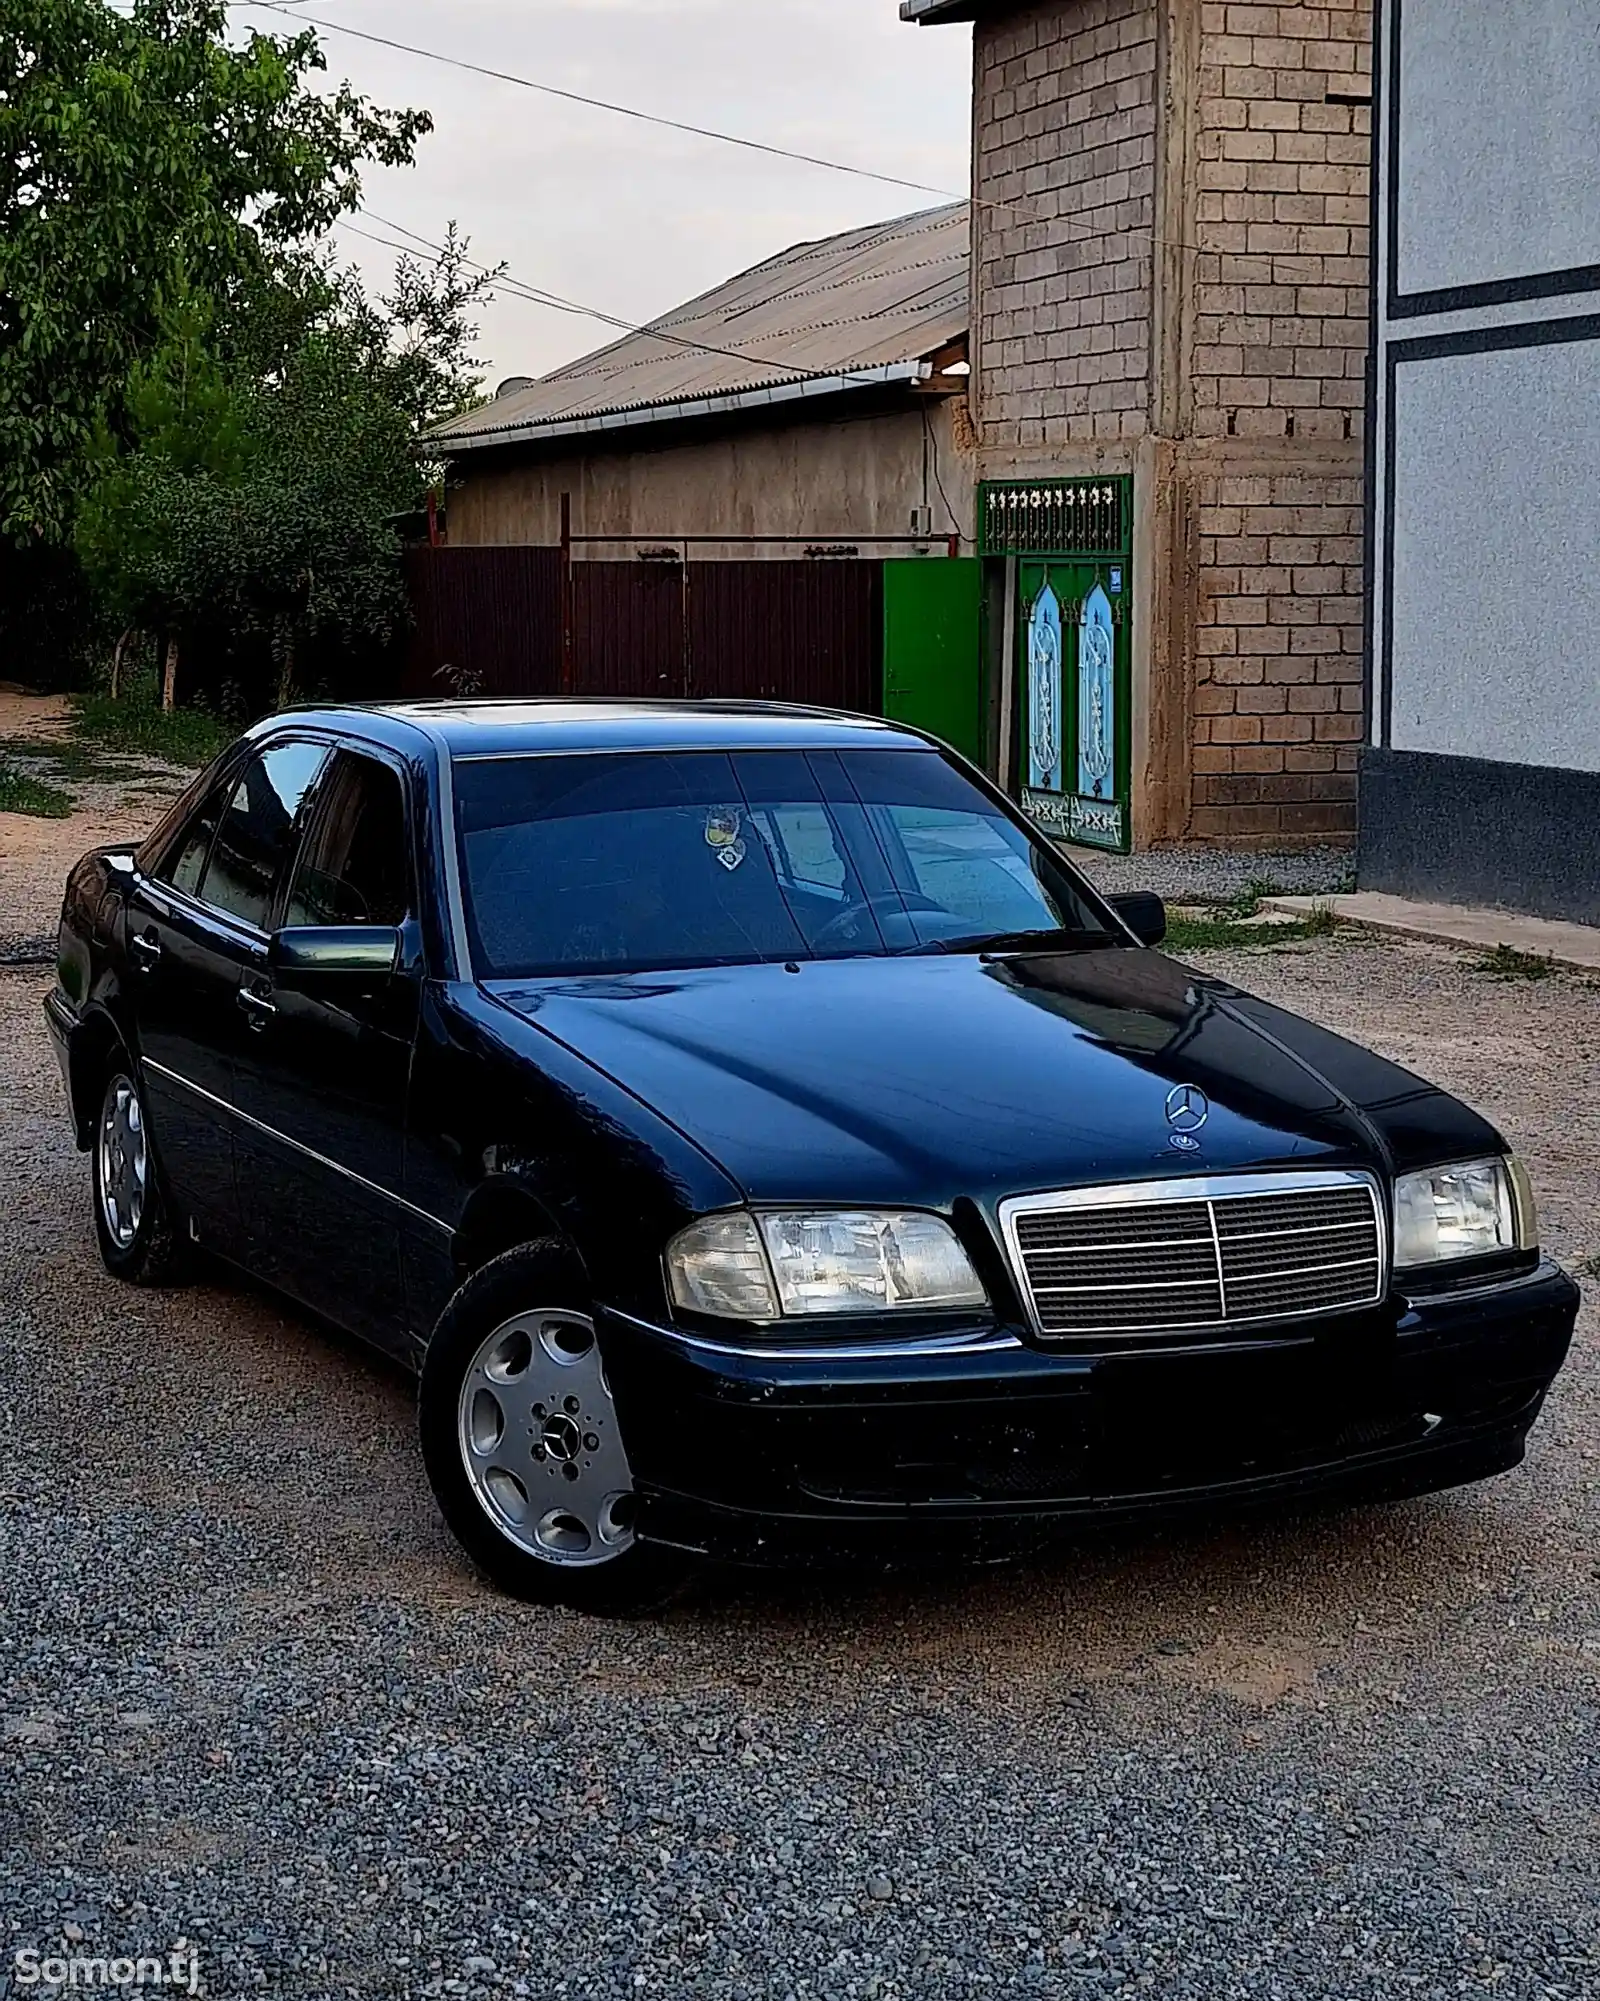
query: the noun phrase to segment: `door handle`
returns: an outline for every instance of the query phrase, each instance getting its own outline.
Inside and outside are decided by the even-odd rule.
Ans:
[[[277,1012],[276,1005],[265,995],[248,987],[240,986],[236,996],[239,1007],[246,1013],[251,1028],[258,1031],[264,1029]]]
[[[130,953],[137,967],[143,971],[153,971],[160,962],[162,955],[162,946],[154,935],[142,936],[136,933],[130,936],[129,943]]]

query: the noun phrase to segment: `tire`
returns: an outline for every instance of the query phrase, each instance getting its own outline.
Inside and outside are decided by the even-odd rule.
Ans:
[[[429,1481],[446,1523],[473,1562],[500,1588],[523,1601],[564,1606],[600,1616],[630,1616],[656,1609],[674,1597],[688,1574],[683,1558],[637,1538],[631,1476],[580,1270],[555,1240],[541,1240],[502,1253],[470,1277],[449,1302],[431,1338],[421,1377],[419,1415],[422,1452]]]
[[[94,1219],[101,1258],[111,1275],[137,1285],[155,1287],[176,1284],[185,1276],[186,1251],[166,1189],[134,1065],[120,1048],[110,1054],[90,1145]]]

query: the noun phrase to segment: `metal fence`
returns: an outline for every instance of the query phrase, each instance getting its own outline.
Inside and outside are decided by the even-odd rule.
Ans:
[[[743,561],[573,561],[562,549],[529,547],[412,548],[405,562],[415,622],[404,678],[407,694],[588,695],[777,699],[879,713],[882,705],[883,574],[881,561],[854,559]]]

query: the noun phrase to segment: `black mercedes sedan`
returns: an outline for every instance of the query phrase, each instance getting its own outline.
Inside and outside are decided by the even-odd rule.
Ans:
[[[1540,1250],[1529,1181],[1497,1132],[1461,1103],[1364,1049],[1162,955],[1159,901],[1101,896],[976,771],[918,732],[880,721],[771,705],[459,702],[287,712],[255,727],[204,774],[141,846],[94,851],[68,878],[56,985],[47,1002],[108,1269],[141,1285],[173,1280],[197,1247],[251,1273],[417,1370],[425,1467],[450,1528],[487,1574],[517,1595],[621,1612],[662,1596],[690,1559],[855,1563],[1015,1554],[1068,1524],[1193,1506],[1436,1490],[1513,1467],[1572,1338],[1577,1288]]]

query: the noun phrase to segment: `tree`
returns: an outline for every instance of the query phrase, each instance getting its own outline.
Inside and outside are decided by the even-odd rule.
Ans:
[[[254,701],[286,701],[306,656],[384,645],[407,618],[393,519],[421,504],[424,474],[412,450],[418,426],[463,404],[474,380],[470,313],[494,274],[467,277],[467,245],[452,230],[435,265],[405,260],[391,297],[374,305],[354,277],[307,257],[290,259],[233,324],[221,363],[215,329],[194,311],[152,365],[135,370],[127,397],[127,439],[120,446],[102,426],[76,535],[83,566],[118,622],[167,633],[168,701],[180,648],[189,650],[191,691],[226,677],[252,686]]]
[[[389,400],[406,413],[417,433],[480,402],[481,360],[472,352],[478,330],[472,316],[507,270],[504,262],[491,269],[475,269],[468,253],[470,245],[453,220],[446,225],[445,239],[430,262],[407,254],[397,260],[392,290],[372,306],[354,273],[346,274],[341,295],[342,315],[363,346],[366,367],[382,382]]]
[[[314,92],[305,81],[326,66],[312,28],[282,40],[255,33],[230,45],[224,0],[136,0],[127,16],[98,0],[9,0],[0,21],[0,536],[58,547],[70,538],[80,488],[102,438],[127,436],[136,372],[150,367],[193,302],[191,278],[203,274],[219,342],[227,342],[229,321],[256,309],[289,258],[357,204],[361,163],[406,164],[431,121],[423,111],[383,112],[348,89]]]
[[[101,418],[89,455],[87,488],[77,518],[76,545],[86,576],[122,632],[117,662],[130,629],[167,630],[162,706],[173,707],[180,632],[208,615],[231,562],[228,495],[240,484],[247,461],[242,412],[205,343],[208,327],[192,304],[174,336],[149,364],[135,365],[124,393],[127,450]]]

